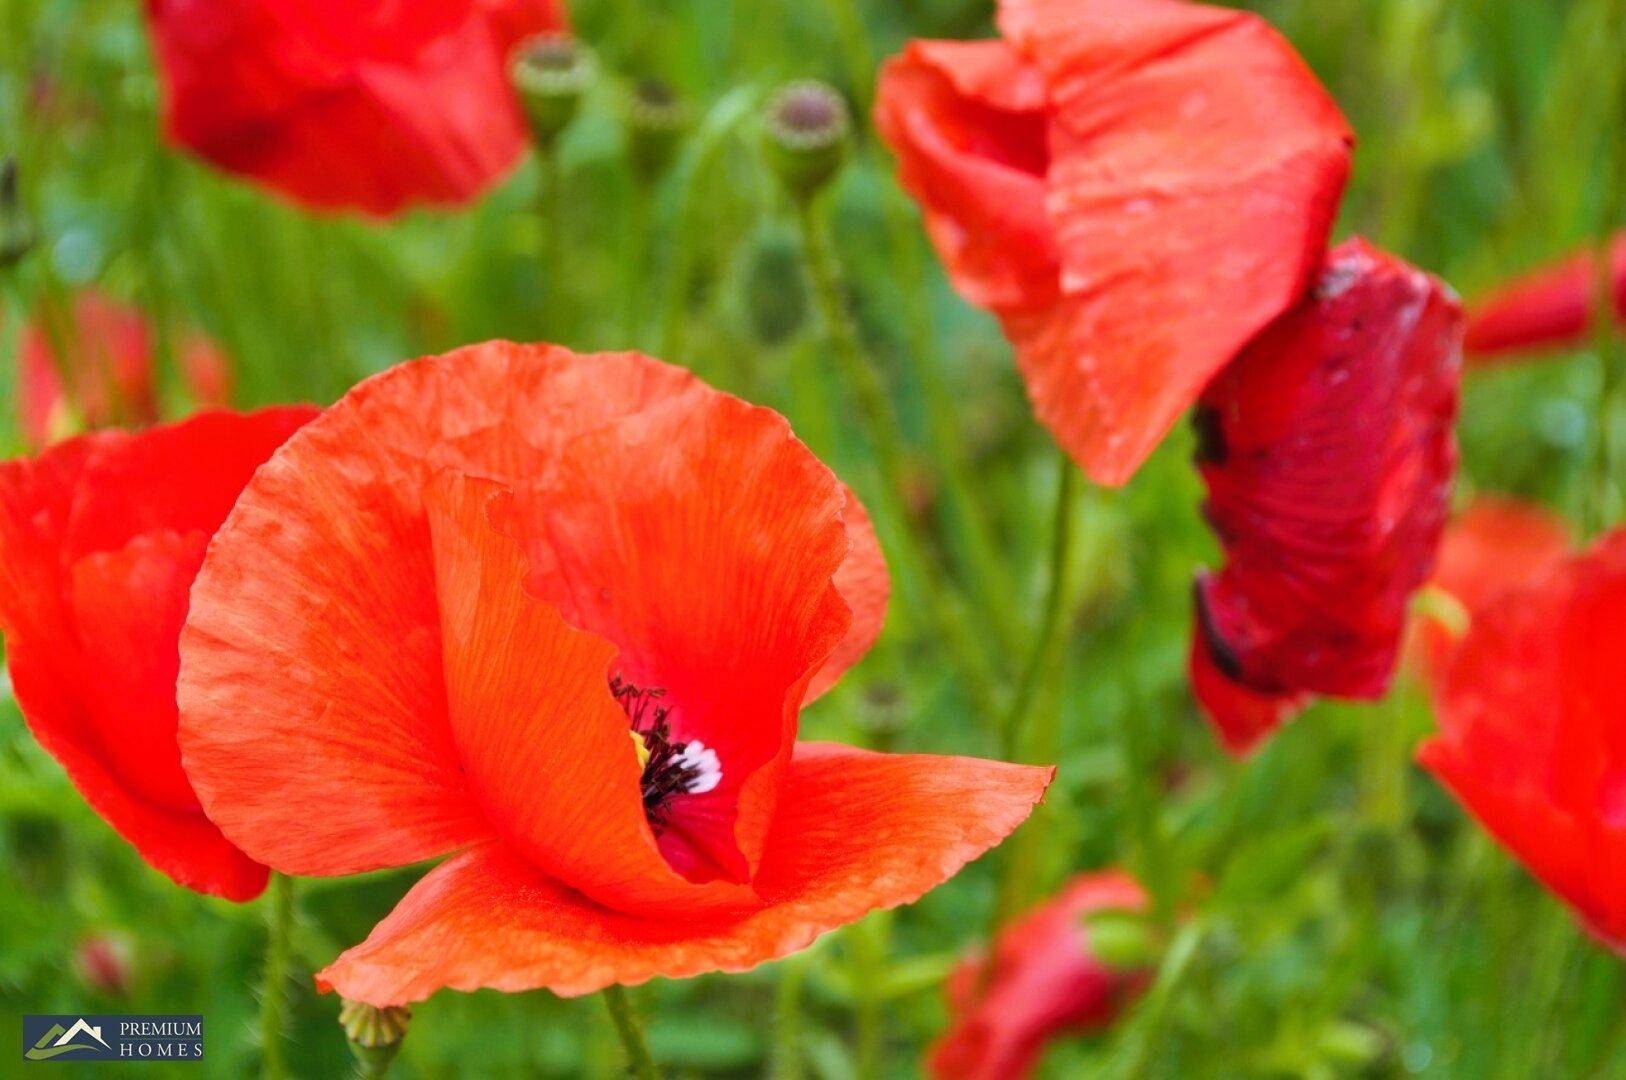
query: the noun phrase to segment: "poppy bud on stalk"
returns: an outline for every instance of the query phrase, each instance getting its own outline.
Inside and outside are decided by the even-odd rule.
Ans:
[[[770,167],[792,196],[799,200],[811,198],[835,176],[845,160],[851,128],[850,113],[844,100],[834,88],[818,80],[804,80],[785,85],[769,101],[766,113],[766,154]]]
[[[36,244],[36,235],[31,222],[19,201],[17,183],[17,170],[15,160],[9,157],[0,162],[0,269],[9,268],[21,260]]]
[[[537,145],[549,148],[574,118],[582,96],[597,75],[597,63],[592,51],[567,33],[545,33],[528,39],[518,47],[511,68],[511,77]]]
[[[646,78],[638,81],[632,89],[628,103],[628,125],[629,153],[633,170],[640,182],[648,184],[661,174],[671,162],[683,134],[690,124],[691,112],[688,102],[679,96],[670,85],[660,79]]]
[[[360,1065],[362,1075],[382,1077],[398,1052],[411,1020],[411,1009],[407,1007],[392,1007],[380,1008],[360,1002],[345,1000],[340,1006],[339,1021],[346,1034],[349,1047]]]

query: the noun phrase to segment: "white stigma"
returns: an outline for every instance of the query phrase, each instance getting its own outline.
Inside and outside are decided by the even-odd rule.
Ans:
[[[703,742],[697,740],[687,743],[677,759],[677,764],[687,769],[694,771],[695,775],[688,783],[685,789],[688,794],[700,794],[708,792],[716,788],[722,777],[722,771],[717,752],[706,747]]]

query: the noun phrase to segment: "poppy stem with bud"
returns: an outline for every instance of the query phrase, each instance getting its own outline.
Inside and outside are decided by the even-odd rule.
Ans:
[[[341,1004],[339,1021],[346,1034],[348,1045],[356,1061],[358,1077],[368,1078],[385,1076],[399,1051],[410,1024],[411,1010],[407,1007],[378,1007],[359,1002],[346,1000]]]
[[[765,151],[770,166],[793,203],[814,298],[847,384],[857,398],[882,476],[901,524],[899,532],[922,579],[930,615],[955,655],[956,664],[979,712],[997,715],[995,679],[986,657],[950,598],[948,585],[934,555],[909,522],[910,472],[898,421],[881,374],[865,350],[847,303],[841,267],[831,244],[820,197],[845,161],[851,124],[845,101],[830,87],[820,82],[802,81],[783,87],[767,104]]]
[[[657,1080],[661,1075],[649,1051],[626,989],[617,983],[604,988],[601,994],[627,1057],[629,1074],[642,1080]]]
[[[268,933],[260,1008],[260,1038],[262,1057],[262,1076],[270,1080],[277,1080],[287,1075],[283,1052],[284,1014],[293,910],[292,880],[284,874],[272,872],[266,894]]]

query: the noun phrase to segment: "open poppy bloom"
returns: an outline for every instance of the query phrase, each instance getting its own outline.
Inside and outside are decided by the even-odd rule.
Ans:
[[[1306,301],[1269,328],[1203,395],[1197,414],[1199,466],[1209,494],[1203,509],[1226,551],[1226,566],[1197,580],[1193,683],[1228,749],[1242,754],[1283,721],[1308,693],[1374,700],[1385,693],[1393,673],[1411,594],[1429,577],[1446,514],[1457,453],[1453,433],[1460,369],[1461,312],[1454,296],[1437,280],[1355,238],[1334,249]]]
[[[111,425],[137,427],[155,422],[160,414],[155,385],[156,352],[153,332],[143,314],[94,290],[78,293],[68,311],[69,321],[60,328],[62,356],[43,320],[37,318],[24,329],[18,354],[18,395],[23,433],[38,449],[77,432]],[[230,367],[219,347],[199,333],[188,333],[179,344],[178,357],[183,379],[198,406],[224,407],[230,394]],[[61,370],[68,371],[72,396],[65,394]]]
[[[800,708],[864,653],[879,631],[889,587],[880,550],[862,506],[773,413],[708,388],[687,372],[634,353],[578,355],[558,347],[491,343],[409,363],[364,382],[292,440],[255,478],[209,552],[183,636],[180,700],[183,759],[209,815],[250,854],[291,875],[343,875],[457,853],[428,874],[368,938],[318,975],[347,998],[383,1007],[422,999],[442,987],[585,993],[615,983],[743,969],[789,952],[874,908],[912,901],[1002,839],[1032,811],[1053,770],[950,757],[891,755],[795,740]]]
[[[1431,584],[1454,609],[1443,619],[1424,610],[1415,626],[1417,660],[1425,674],[1437,682],[1444,674],[1459,642],[1477,617],[1505,594],[1522,589],[1570,556],[1571,544],[1567,524],[1560,516],[1540,506],[1503,497],[1481,496],[1449,523],[1440,544]]]
[[[1590,331],[1597,287],[1597,255],[1586,251],[1517,279],[1485,296],[1470,309],[1465,346],[1470,359],[1493,359],[1522,351],[1570,346],[1580,343]],[[1626,323],[1626,231],[1616,237],[1611,247],[1610,270],[1614,316]]]
[[[1286,41],[1254,14],[1174,0],[1001,0],[1001,41],[913,41],[881,74],[875,121],[898,158],[901,184],[922,204],[929,233],[959,292],[998,315],[1015,351],[1036,415],[1093,480],[1112,485],[1126,481],[1208,383],[1266,325],[1297,303],[1319,266],[1349,169],[1352,135],[1335,104]]]
[[[1577,911],[1592,932],[1618,950],[1626,951],[1626,723],[1626,668],[1621,665],[1622,642],[1626,642],[1626,530],[1616,530],[1589,550],[1506,592],[1474,620],[1435,692],[1439,734],[1421,747],[1417,758],[1536,876]]]
[[[459,204],[475,197],[515,166],[526,144],[523,124],[509,81],[507,63],[511,49],[526,36],[564,28],[564,16],[556,0],[442,0],[436,3],[379,4],[337,0],[148,0],[147,7],[163,90],[165,135],[213,164],[308,206],[390,216],[412,203]]]
[[[253,471],[315,410],[294,406],[249,414],[205,413],[183,423],[136,433],[109,431],[63,442],[36,458],[0,463],[0,622],[17,703],[38,742],[61,763],[79,792],[150,864],[184,886],[236,900],[250,899],[263,889],[267,871],[231,844],[205,817],[182,769],[176,738],[177,644],[193,579],[209,541]]]
[[[1087,916],[1101,910],[1144,911],[1148,899],[1139,884],[1122,870],[1078,875],[1055,896],[1004,928],[995,940],[992,958],[977,956],[966,961],[951,975],[947,988],[953,1020],[951,1028],[932,1048],[928,1062],[930,1074],[943,1080],[1013,1080],[1031,1074],[1047,1042],[1058,1035],[1099,1030],[1111,1024],[1146,983],[1148,973],[1110,968],[1092,955]]]

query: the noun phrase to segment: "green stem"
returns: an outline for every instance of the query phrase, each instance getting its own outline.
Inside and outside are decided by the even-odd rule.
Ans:
[[[1142,699],[1144,690],[1131,682],[1127,687],[1132,705],[1121,725],[1122,748],[1128,792],[1127,803],[1131,829],[1136,839],[1141,861],[1141,879],[1152,899],[1153,916],[1159,925],[1167,927],[1172,924],[1174,900],[1169,882],[1170,860],[1158,813],[1160,803],[1156,771],[1157,751],[1151,728],[1152,710],[1145,708]]]
[[[267,900],[268,937],[260,1009],[260,1039],[262,1055],[262,1076],[270,1080],[280,1080],[287,1075],[283,1054],[283,1031],[293,906],[292,878],[274,871],[270,876]]]
[[[1040,623],[1016,693],[999,727],[1000,758],[1012,761],[1022,753],[1023,728],[1041,687],[1057,668],[1068,590],[1068,569],[1072,556],[1074,532],[1072,526],[1079,488],[1076,470],[1067,456],[1063,453],[1058,460],[1058,479],[1051,535],[1048,588]]]
[[[977,642],[954,604],[955,598],[934,555],[910,521],[908,465],[899,426],[881,376],[865,352],[845,300],[840,268],[832,249],[815,198],[797,200],[798,221],[813,292],[834,351],[863,414],[884,482],[888,487],[900,525],[900,538],[907,547],[910,560],[922,576],[927,610],[952,652],[975,707],[986,715],[997,715],[995,680],[983,647]]]
[[[869,36],[855,0],[828,0],[831,15],[834,20],[856,114],[865,119],[869,114],[871,93],[874,83],[875,66],[869,42]]]
[[[1626,215],[1626,141],[1610,137],[1626,119],[1626,82],[1614,67],[1599,72],[1602,95],[1598,100],[1612,103],[1610,119],[1603,126],[1606,137],[1600,171],[1604,196],[1599,211],[1593,295],[1593,342],[1601,372],[1595,478],[1591,488],[1586,524],[1590,533],[1600,533],[1620,520],[1626,500],[1621,488],[1622,469],[1626,469],[1626,347],[1626,327],[1615,316],[1612,249],[1613,235]],[[1626,3],[1616,4],[1606,34],[1615,44],[1615,56],[1620,47],[1626,47]]]
[[[648,1049],[625,988],[613,983],[602,991],[602,996],[627,1057],[630,1074],[643,1080],[658,1080],[660,1074]]]
[[[538,214],[540,227],[541,315],[542,337],[554,343],[563,343],[564,333],[560,323],[563,306],[561,302],[561,273],[562,259],[561,244],[563,216],[562,201],[562,179],[557,142],[538,146],[539,179]]]
[[[855,1073],[861,1080],[874,1080],[882,1075],[885,1028],[885,1018],[879,991],[883,979],[886,960],[886,913],[877,912],[848,929],[848,940],[851,951],[856,999],[856,1038]]]
[[[649,218],[648,206],[652,198],[651,185],[636,176],[630,182],[630,197],[626,217],[627,227],[626,284],[624,320],[624,338],[619,347],[638,350],[642,344],[643,313],[648,302],[648,269],[647,265]]]
[[[774,1080],[801,1080],[803,1073],[802,993],[806,975],[806,957],[799,955],[782,961],[776,1007],[775,1046],[772,1059],[771,1074]]]

